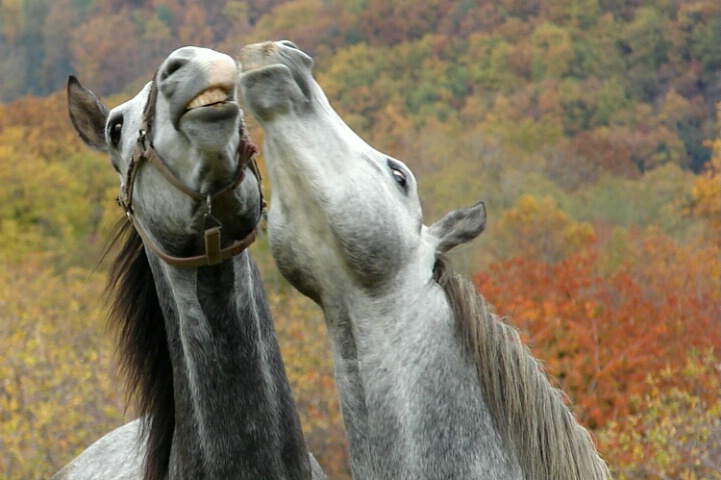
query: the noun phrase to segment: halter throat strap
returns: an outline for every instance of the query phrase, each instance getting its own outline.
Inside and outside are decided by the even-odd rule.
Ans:
[[[170,255],[162,251],[152,240],[132,214],[128,213],[128,217],[145,245],[149,247],[155,254],[165,262],[173,266],[181,268],[196,268],[204,266],[210,266],[219,264],[241,253],[255,241],[258,228],[257,224],[250,233],[241,239],[236,241],[228,247],[221,249],[221,240],[220,227],[212,227],[204,231],[205,245],[205,252],[203,255],[184,257],[179,257]]]
[[[175,188],[197,201],[206,201],[209,209],[213,199],[237,188],[245,177],[246,169],[250,169],[258,181],[260,196],[261,213],[266,207],[262,186],[262,178],[255,157],[258,148],[249,141],[241,122],[239,146],[237,151],[238,167],[231,182],[220,189],[209,194],[203,194],[187,186],[169,168],[166,161],[157,153],[152,144],[152,124],[158,91],[155,77],[143,113],[143,120],[137,143],[133,151],[125,182],[117,201],[123,207],[129,219],[145,244],[160,258],[168,264],[182,268],[193,268],[218,264],[239,254],[253,243],[257,236],[258,224],[249,233],[226,248],[221,248],[221,224],[204,229],[205,252],[202,256],[178,257],[167,254],[156,245],[145,230],[136,219],[133,210],[133,192],[138,170],[145,163],[149,163]],[[210,214],[208,210],[206,221]]]

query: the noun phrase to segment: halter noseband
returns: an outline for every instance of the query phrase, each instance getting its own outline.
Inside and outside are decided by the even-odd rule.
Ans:
[[[259,187],[261,211],[266,208],[262,187],[262,178],[254,156],[257,152],[257,147],[249,141],[241,121],[240,130],[240,139],[237,152],[238,160],[238,168],[233,179],[229,184],[210,194],[203,194],[187,186],[170,170],[165,161],[152,146],[152,122],[154,118],[155,107],[158,91],[155,77],[143,112],[143,119],[138,139],[133,151],[125,182],[118,198],[119,205],[123,207],[129,219],[145,244],[166,263],[180,268],[193,268],[218,264],[239,254],[253,243],[256,237],[258,225],[246,236],[225,248],[221,248],[221,223],[214,219],[217,225],[204,229],[205,247],[205,254],[187,257],[176,257],[163,252],[153,241],[135,218],[133,208],[133,190],[139,167],[146,162],[153,166],[170,184],[193,199],[206,202],[206,222],[210,217],[212,200],[234,189],[241,183],[245,176],[246,167],[250,169],[257,179]]]

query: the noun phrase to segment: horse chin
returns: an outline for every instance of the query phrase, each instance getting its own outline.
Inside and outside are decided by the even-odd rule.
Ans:
[[[234,134],[238,133],[241,120],[240,110],[237,104],[233,103],[195,108],[187,112],[180,118],[179,131],[183,132],[192,142],[205,151],[223,150]]]
[[[228,120],[234,120],[240,115],[240,109],[237,103],[230,101],[219,103],[199,107],[188,110],[180,117],[180,124],[191,122],[200,122],[209,123],[222,122]]]

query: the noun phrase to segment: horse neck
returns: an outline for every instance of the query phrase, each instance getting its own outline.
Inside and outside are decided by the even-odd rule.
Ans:
[[[341,282],[327,284],[320,302],[323,310],[331,345],[333,357],[335,377],[350,456],[351,469],[355,478],[391,478],[384,475],[389,470],[380,465],[383,458],[375,455],[372,438],[374,434],[368,409],[368,394],[372,392],[374,385],[367,385],[368,374],[374,372],[377,365],[365,362],[366,358],[377,358],[376,349],[377,343],[373,341],[373,333],[384,334],[369,327],[375,323],[381,323],[389,316],[393,316],[390,309],[377,309],[378,303],[366,295],[351,282]]]
[[[186,270],[169,266],[148,252],[165,321],[172,367],[175,404],[175,428],[169,469],[172,477],[183,478],[310,478],[308,456],[292,394],[284,369],[267,301],[257,269],[249,253],[245,251],[231,262],[225,262],[219,266]]]
[[[357,347],[349,310],[341,298],[335,299],[326,298],[323,302],[323,308],[332,351],[335,377],[350,456],[351,469],[355,478],[374,478],[372,473],[373,461],[368,442],[369,431],[368,424],[368,416],[365,399],[366,395],[361,375]]]
[[[489,478],[519,478],[520,472],[516,459],[496,430],[479,386],[474,366],[463,350],[443,291],[434,283],[413,281],[389,290],[393,293],[379,296],[364,295],[345,287],[334,302],[324,299],[323,303],[334,352],[337,382],[348,439],[354,476],[374,478],[474,477],[481,472]]]

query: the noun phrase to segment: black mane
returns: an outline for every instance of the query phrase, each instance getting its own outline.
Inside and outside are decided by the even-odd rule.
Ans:
[[[116,332],[118,339],[117,355],[120,368],[125,377],[127,401],[134,402],[141,417],[147,446],[144,470],[144,480],[161,480],[167,472],[175,422],[175,410],[172,369],[167,341],[165,323],[150,266],[140,237],[126,218],[122,218],[115,227],[115,233],[106,253],[117,243],[123,243],[113,261],[106,289],[107,300],[110,308],[109,325]]]

